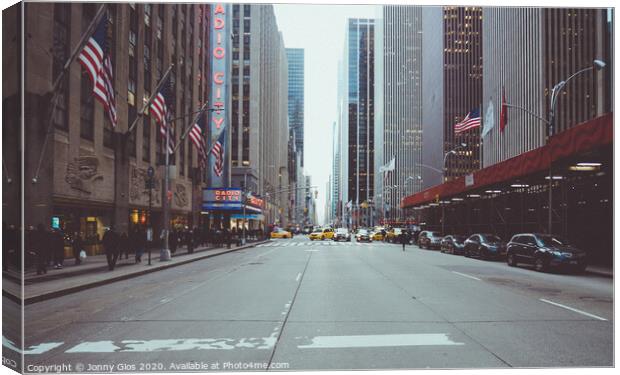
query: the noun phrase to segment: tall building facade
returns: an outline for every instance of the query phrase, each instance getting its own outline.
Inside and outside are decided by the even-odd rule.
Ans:
[[[484,47],[483,57],[488,64],[483,83],[485,114],[491,104],[495,110],[493,114],[495,123],[499,123],[499,107],[504,93],[507,102],[525,109],[546,119],[549,112],[550,95],[555,84],[581,69],[591,66],[594,59],[605,61],[609,64],[611,60],[612,43],[609,9],[581,9],[503,8],[490,7],[483,10]],[[611,96],[612,69],[606,68],[598,74],[589,73],[576,78],[568,84],[557,102],[556,134],[589,119],[610,111],[611,107]],[[482,164],[486,167],[544,145],[547,137],[547,128],[540,119],[519,109],[509,108],[507,112],[507,126],[502,133],[497,125],[484,138]],[[514,57],[518,50],[521,58]],[[524,20],[527,22],[517,22],[513,20]]]
[[[231,122],[231,160],[233,179],[240,180],[248,168],[255,172],[249,178],[248,185],[252,187],[255,194],[265,198],[264,221],[270,224],[287,225],[289,193],[284,191],[289,189],[288,144],[289,135],[287,116],[287,102],[288,80],[287,62],[283,39],[277,26],[273,5],[233,4],[232,9],[233,34],[232,47],[231,91],[232,95]]]
[[[444,113],[444,145],[443,150],[445,155],[454,150],[456,154],[450,154],[445,158],[444,175],[445,180],[468,174],[475,170],[480,169],[480,136],[481,128],[475,128],[456,135],[454,125],[462,120],[471,112],[475,110],[482,114],[482,75],[483,71],[482,24],[483,13],[481,7],[459,7],[451,6],[443,8],[443,24],[444,52],[443,56],[444,78]]]
[[[163,226],[162,201],[167,198],[171,204],[171,227],[198,225],[204,174],[199,173],[197,153],[189,140],[180,138],[194,117],[190,115],[200,108],[208,96],[209,59],[208,42],[209,6],[194,4],[107,4],[109,28],[108,42],[113,68],[113,84],[116,95],[117,126],[113,128],[100,103],[92,97],[93,86],[86,72],[76,60],[71,64],[61,82],[52,116],[50,100],[52,84],[61,73],[64,64],[95,16],[100,5],[92,3],[24,3],[26,39],[23,60],[25,81],[22,88],[25,98],[24,140],[30,151],[24,155],[24,176],[29,183],[25,187],[25,225],[55,226],[69,232],[80,232],[85,241],[85,250],[91,254],[102,251],[100,240],[106,227],[114,225],[120,233],[146,226],[149,219],[157,234]],[[171,157],[173,168],[170,192],[164,192],[162,188],[163,141],[159,128],[148,111],[140,118],[139,113],[167,69],[173,63],[171,78],[173,85],[168,104],[173,113],[174,140],[178,148]],[[149,190],[145,185],[149,166],[155,169],[155,183],[149,203]],[[13,175],[19,175],[14,165],[6,165]],[[3,92],[3,98],[17,95],[17,92]],[[137,126],[128,134],[129,126],[137,119]],[[5,204],[19,201],[6,197]],[[18,146],[17,141],[3,144]]]
[[[340,99],[343,117],[341,121],[341,153],[342,161],[341,180],[343,203],[351,201],[352,207],[349,211],[349,221],[354,225],[369,224],[371,218],[361,213],[360,204],[372,200],[374,193],[374,93],[374,58],[375,44],[373,19],[348,19],[346,32],[342,74],[343,74],[341,95]]]
[[[400,200],[405,196],[421,190],[422,184],[422,152],[423,148],[422,137],[423,115],[422,74],[422,14],[423,8],[418,6],[383,6],[377,19],[375,39],[376,43],[375,64],[375,122],[374,133],[377,150],[374,155],[375,181],[375,211],[378,219],[396,220],[405,218],[400,208]],[[395,169],[389,172],[380,172],[379,168],[389,163],[393,158],[395,162]]]
[[[341,207],[340,200],[341,202],[340,179],[341,178],[340,169],[341,164],[340,157],[340,134],[338,124],[338,122],[334,122],[332,126],[332,159],[331,184],[331,198],[330,200],[331,204],[329,208],[332,219],[337,226],[341,226]]]
[[[302,168],[303,167],[304,137],[304,87],[305,72],[304,68],[305,58],[305,52],[303,48],[286,48],[286,52],[288,65],[288,106],[289,128],[294,129],[294,140],[297,151],[301,153]]]

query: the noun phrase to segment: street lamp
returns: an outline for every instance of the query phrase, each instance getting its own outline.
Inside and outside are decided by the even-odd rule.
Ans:
[[[450,151],[446,152],[444,156],[443,167],[443,171],[444,179],[446,179],[446,175],[447,167],[446,168],[447,157],[451,154],[457,154],[457,150],[467,147],[467,143],[461,143],[461,144]],[[442,235],[445,235],[445,204],[441,204],[442,210]]]
[[[548,128],[548,143],[555,130],[555,118],[557,101],[560,93],[564,90],[569,81],[577,76],[589,71],[593,71],[594,70],[599,71],[605,67],[606,63],[601,60],[595,59],[591,66],[582,69],[572,74],[566,79],[559,82],[553,87],[550,102],[550,111],[549,111],[547,124]],[[552,200],[553,196],[552,191],[553,179],[551,162],[550,160],[549,172],[548,199],[548,234],[552,234]]]

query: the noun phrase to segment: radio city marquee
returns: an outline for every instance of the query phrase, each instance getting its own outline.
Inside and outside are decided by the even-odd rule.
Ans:
[[[229,44],[230,38],[228,22],[228,11],[230,5],[218,3],[211,6],[212,12],[211,17],[212,21],[211,40],[210,39],[212,71],[210,102],[212,107],[220,110],[211,111],[210,131],[215,141],[223,131],[226,131],[227,121],[225,103],[227,103],[227,91],[226,84],[228,72],[228,63],[227,49]],[[227,182],[227,158],[225,155],[224,162],[224,172],[218,177],[214,172],[215,157],[210,158],[210,170],[211,184],[214,186],[225,186]],[[224,155],[228,154],[228,144],[224,146]]]
[[[205,188],[203,191],[203,202],[202,206],[203,210],[241,210],[243,198],[242,190],[238,188]]]

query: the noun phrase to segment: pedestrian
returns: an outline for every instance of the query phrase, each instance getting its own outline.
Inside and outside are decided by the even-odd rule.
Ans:
[[[83,242],[79,233],[80,232],[74,232],[74,235],[72,241],[72,245],[73,253],[75,261],[75,265],[77,265],[81,264],[80,253],[82,251],[83,247]]]
[[[135,256],[135,263],[141,263],[141,258],[144,252],[146,244],[146,233],[141,229],[136,229],[132,234],[133,238],[129,241],[133,247],[134,252]]]
[[[54,269],[62,269],[64,261],[64,245],[65,241],[63,232],[59,229],[55,229],[53,233],[52,240],[52,245],[54,261]]]
[[[223,231],[223,237],[222,235],[225,245],[226,243],[227,248],[230,248],[231,243],[230,242],[230,232],[228,228],[224,228]]]
[[[406,239],[406,234],[403,229],[397,238],[398,240],[402,245],[402,249],[403,253],[405,251]]]
[[[114,227],[110,226],[104,235],[102,240],[105,252],[109,270],[112,271],[114,270],[118,257],[119,253],[119,235],[114,231]]]
[[[200,246],[202,246],[202,236],[199,228],[198,227],[194,227],[193,232],[193,243],[196,248]]]
[[[119,240],[119,259],[122,259],[123,253],[125,254],[125,259],[128,259],[130,248],[129,240],[128,236],[126,232],[124,232],[120,235]]]
[[[36,231],[31,231],[31,241],[27,241],[32,246],[32,250],[34,250],[36,258],[37,275],[46,274],[47,272],[47,262],[49,255],[48,256],[50,245],[51,235],[45,231],[43,224],[39,223],[37,227]]]
[[[169,247],[172,254],[174,254],[175,253],[177,249],[178,239],[178,234],[176,229],[170,232],[168,240],[169,242]]]
[[[185,237],[187,249],[188,249],[188,254],[189,254],[193,253],[194,247],[194,239],[192,230],[188,229],[186,229]]]

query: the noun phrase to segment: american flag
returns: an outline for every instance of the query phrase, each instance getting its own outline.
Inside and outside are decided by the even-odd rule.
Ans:
[[[172,83],[169,77],[166,81],[162,86],[162,87],[153,100],[151,101],[150,108],[156,120],[160,125],[160,132],[164,140],[166,137],[166,129],[168,128],[170,133],[168,147],[168,151],[171,155],[174,150],[174,129],[170,120],[171,114],[171,106],[173,102],[173,98],[171,94],[172,90]]]
[[[211,154],[215,157],[214,172],[218,177],[222,176],[223,172],[224,162],[224,154],[225,134],[225,130],[222,130],[217,140],[213,146],[211,150]]]
[[[189,133],[189,137],[196,148],[198,153],[199,163],[201,169],[206,171],[207,158],[206,147],[206,143],[203,134],[203,130],[205,126],[205,120],[206,116],[204,111],[200,115],[197,121],[193,124],[191,129]]]
[[[463,120],[455,125],[454,128],[455,134],[461,133],[471,129],[476,128],[481,126],[481,117],[478,108],[471,110]]]
[[[113,127],[117,125],[117,115],[113,84],[113,72],[108,42],[108,16],[104,15],[78,57],[79,62],[85,69],[93,83],[93,95],[101,102],[104,107]]]

